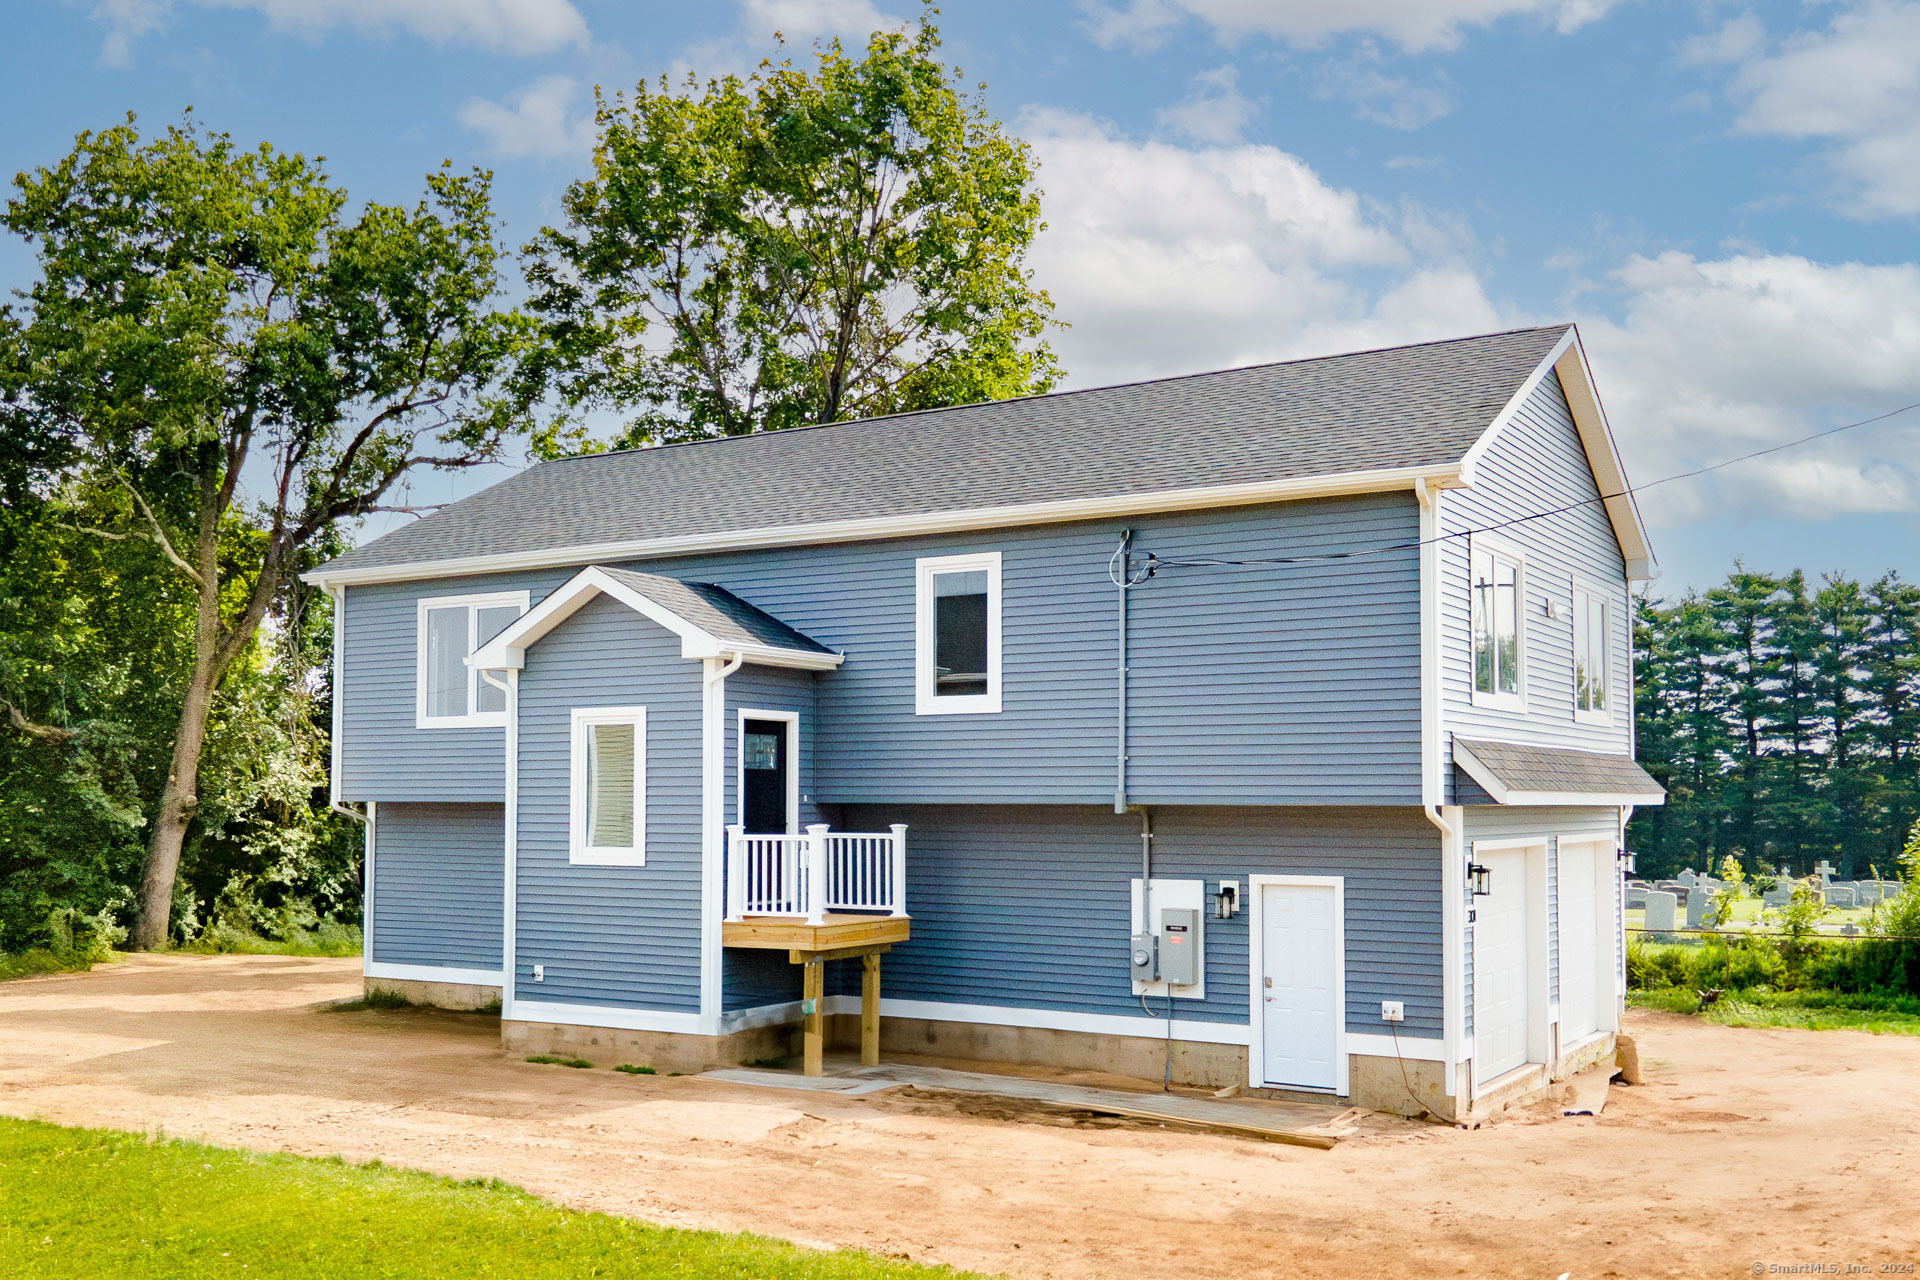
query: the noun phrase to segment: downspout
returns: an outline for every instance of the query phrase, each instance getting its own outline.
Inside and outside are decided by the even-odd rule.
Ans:
[[[1113,559],[1119,566],[1119,574],[1110,576],[1116,581],[1117,654],[1116,663],[1116,778],[1114,796],[1114,812],[1121,815],[1128,811],[1127,790],[1128,652],[1128,619],[1127,594],[1129,589],[1131,530],[1123,530],[1119,546]]]
[[[1446,805],[1442,761],[1444,738],[1442,707],[1440,636],[1441,619],[1440,572],[1441,494],[1423,478],[1415,478],[1413,487],[1419,510],[1421,740],[1422,814],[1440,831],[1443,974],[1443,1087],[1457,1121],[1461,1112],[1459,1066],[1464,1036],[1464,907],[1463,822],[1459,807]]]
[[[344,685],[344,641],[346,618],[346,591],[344,586],[334,586],[328,590],[333,602],[333,631],[331,640],[332,696],[330,739],[330,770],[329,809],[365,825],[369,820],[368,815],[350,806],[340,798],[342,742],[341,733],[345,692]]]
[[[720,1035],[723,1019],[722,969],[724,962],[721,921],[725,913],[726,878],[725,799],[725,679],[743,666],[744,653],[717,654],[702,661],[702,865],[700,899],[700,1019],[705,1035]]]

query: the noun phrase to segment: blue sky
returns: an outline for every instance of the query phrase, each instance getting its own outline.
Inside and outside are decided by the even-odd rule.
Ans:
[[[1873,0],[1723,4],[1705,0],[952,0],[940,20],[948,54],[1038,153],[1048,221],[1031,262],[1069,327],[1053,339],[1076,386],[1562,320],[1580,322],[1630,472],[1639,483],[1920,399],[1920,4]],[[587,164],[592,86],[615,90],[644,77],[750,70],[784,31],[798,56],[823,35],[854,39],[918,13],[906,0],[721,0],[701,5],[612,0],[75,0],[16,6],[0,89],[0,162],[8,173],[58,159],[79,130],[112,124],[130,109],[157,128],[191,104],[211,128],[325,157],[358,198],[410,202],[441,159],[494,168],[499,209],[516,245],[555,217],[561,191]],[[1920,573],[1920,410],[1904,419],[1644,495],[1667,592],[1718,581],[1738,555],[1754,568]],[[32,268],[26,249],[0,242],[0,285],[19,286]],[[418,484],[417,501],[444,500],[454,480]]]

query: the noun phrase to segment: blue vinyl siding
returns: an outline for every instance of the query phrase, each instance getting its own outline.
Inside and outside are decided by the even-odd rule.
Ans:
[[[504,809],[498,804],[390,803],[377,806],[374,828],[373,873],[369,904],[370,954],[374,963],[496,970],[502,965],[504,906]]]
[[[908,823],[908,907],[914,921],[913,939],[894,950],[884,965],[884,993],[891,998],[1046,1009],[1141,1018],[1142,1034],[1156,1034],[1129,981],[1130,884],[1139,875],[1140,819],[1090,807],[852,806],[845,821],[862,829],[898,820]],[[1342,875],[1346,882],[1347,1021],[1352,1030],[1378,1032],[1381,999],[1405,1000],[1407,1016],[1400,1033],[1413,1038],[1440,1036],[1442,977],[1438,834],[1416,809],[1277,809],[1248,807],[1166,807],[1154,811],[1154,877],[1239,880],[1244,894],[1251,874]],[[1244,1025],[1249,1019],[1249,908],[1233,920],[1204,922],[1207,999],[1173,1001],[1176,1017]]]
[[[343,698],[341,708],[341,796],[347,800],[504,801],[504,730],[500,727],[416,729],[418,640],[416,607],[420,598],[530,589],[533,604],[569,575],[562,570],[350,587],[346,590]]]
[[[1481,458],[1474,488],[1445,491],[1441,498],[1442,530],[1451,534],[1503,525],[1486,536],[1524,555],[1523,662],[1527,701],[1524,711],[1473,705],[1469,585],[1469,537],[1450,538],[1440,544],[1442,700],[1445,726],[1449,734],[1615,754],[1631,753],[1630,624],[1624,562],[1604,508],[1596,501],[1548,518],[1510,524],[1505,522],[1598,497],[1599,492],[1557,376],[1549,374]],[[1577,575],[1585,586],[1606,591],[1609,598],[1611,725],[1577,723],[1573,717],[1573,579]],[[1544,606],[1551,599],[1557,616],[1545,617]],[[1451,760],[1451,736],[1443,748]]]
[[[521,678],[515,998],[681,1011],[698,1011],[700,978],[702,663],[681,657],[679,638],[624,606],[603,597],[590,602],[529,650]],[[574,708],[645,706],[645,867],[583,866],[569,863],[571,714]],[[545,965],[545,982],[531,982],[531,965]]]
[[[1110,804],[1114,780],[1116,594],[1106,567],[1124,524],[1098,521],[995,531],[630,562],[628,568],[719,584],[848,657],[842,669],[817,677],[813,765],[819,802]],[[1303,564],[1169,568],[1130,594],[1132,800],[1144,804],[1407,804],[1419,802],[1418,555],[1397,552],[1355,560]],[[545,571],[349,589],[344,781],[349,798],[499,798],[499,731],[413,730],[415,599],[525,585],[536,603],[570,573]],[[1003,553],[1004,711],[990,715],[916,716],[913,691],[915,559],[993,549]],[[1417,536],[1417,506],[1403,491],[1132,519],[1136,549],[1170,559],[1267,559],[1395,545]]]

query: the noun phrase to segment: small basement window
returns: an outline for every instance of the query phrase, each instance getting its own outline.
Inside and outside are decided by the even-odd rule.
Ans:
[[[1575,720],[1606,723],[1611,721],[1609,701],[1610,645],[1610,595],[1575,584],[1573,598],[1573,639]]]
[[[640,866],[645,864],[645,708],[576,709],[573,713],[571,777],[570,863],[589,865]]]
[[[506,692],[466,665],[465,658],[517,620],[530,607],[527,591],[456,597],[424,598],[418,603],[418,658],[416,724],[418,728],[474,727],[505,725]]]
[[[1476,542],[1470,553],[1471,579],[1471,618],[1474,702],[1524,708],[1524,683],[1522,675],[1524,640],[1522,625],[1524,593],[1523,564],[1517,556]]]
[[[1000,553],[927,558],[917,561],[916,709],[919,714],[988,713],[1001,711],[1001,664]]]

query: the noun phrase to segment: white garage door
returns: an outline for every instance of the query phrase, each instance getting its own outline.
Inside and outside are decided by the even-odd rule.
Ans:
[[[1263,985],[1261,1003],[1264,1083],[1330,1090],[1338,1087],[1337,1058],[1338,1028],[1345,1011],[1340,1007],[1338,895],[1332,885],[1267,884],[1261,887],[1261,925]]]
[[[1484,1083],[1528,1062],[1527,906],[1525,852],[1513,851],[1476,852],[1475,859],[1490,870],[1490,894],[1474,899],[1474,1026],[1476,1079]]]
[[[1597,847],[1590,843],[1561,843],[1558,862],[1559,908],[1558,912],[1561,1042],[1563,1048],[1599,1030],[1599,999],[1602,962]]]

